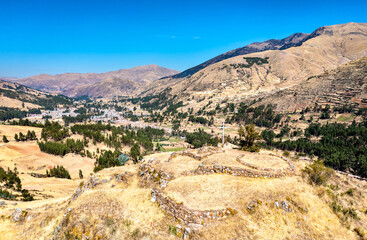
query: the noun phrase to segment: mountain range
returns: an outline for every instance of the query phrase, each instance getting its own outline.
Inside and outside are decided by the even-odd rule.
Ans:
[[[320,81],[331,71],[349,62],[367,56],[367,23],[348,23],[322,27],[309,34],[305,33],[297,33],[280,40],[273,39],[263,42],[258,42],[224,53],[190,69],[180,72],[155,65],[143,66],[104,73],[69,73],[54,75],[43,74],[21,79],[7,79],[39,90],[74,97],[83,96],[112,98],[116,96],[142,96],[155,95],[164,91],[173,96],[177,95],[176,101],[185,100],[189,96],[199,99],[204,98],[210,99],[215,102],[221,102],[224,98],[234,102],[250,100],[284,94],[287,88],[291,92],[296,90],[310,92],[305,87],[312,87],[316,85],[308,84],[310,78]],[[283,106],[282,109],[293,109],[297,104],[293,106]],[[312,78],[323,74],[324,77]]]
[[[67,73],[54,75],[42,74],[21,79],[7,79],[45,92],[65,95],[71,97],[76,97],[86,95],[90,97],[111,97],[121,95],[129,95],[140,86],[163,77],[179,73],[178,71],[165,68],[155,65],[146,65],[144,66],[140,66],[129,69],[121,69],[116,71],[112,71],[104,73]]]
[[[234,102],[239,102],[248,99],[256,99],[266,97],[284,89],[295,87],[310,78],[331,70],[351,61],[367,56],[367,23],[350,23],[344,24],[322,27],[309,34],[296,34],[282,40],[271,40],[261,43],[251,44],[241,49],[237,49],[221,55],[193,68],[174,76],[159,79],[147,85],[142,92],[142,96],[156,94],[168,89],[171,96],[178,95],[178,99],[187,99],[187,95],[197,99],[210,98],[212,102],[220,102],[224,99]],[[236,55],[250,51],[253,53],[241,55]],[[255,45],[258,49],[255,53]]]

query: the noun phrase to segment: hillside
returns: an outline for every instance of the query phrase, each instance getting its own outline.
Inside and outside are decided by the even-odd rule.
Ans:
[[[279,111],[292,111],[306,108],[306,107],[315,105],[325,105],[327,104],[332,107],[340,107],[346,105],[358,108],[367,108],[367,57],[362,57],[364,58],[349,62],[333,70],[327,71],[320,75],[311,77],[299,84],[293,87],[279,91],[265,98],[257,104],[276,104]]]
[[[20,84],[6,81],[0,80],[0,106],[8,108],[18,108],[24,110],[35,108],[52,108],[57,107],[58,104],[71,104],[71,100],[64,96],[45,93],[25,86]]]
[[[299,33],[292,34],[292,35],[283,39],[272,39],[262,42],[256,42],[243,47],[232,50],[217,56],[203,63],[191,68],[184,71],[178,74],[171,76],[173,78],[180,78],[189,77],[208,66],[226,59],[241,55],[244,55],[252,53],[265,51],[270,50],[286,49],[292,47],[300,45],[305,41],[313,37],[317,36],[318,32],[314,32],[313,34]]]
[[[63,94],[72,97],[87,95],[91,97],[95,97],[113,95],[116,87],[121,90],[118,94],[130,94],[129,90],[131,86],[143,85],[160,78],[178,73],[178,71],[173,70],[157,66],[158,65],[147,65],[132,68],[130,69],[121,69],[116,71],[112,71],[104,73],[88,73],[84,74],[80,73],[69,73],[53,75],[44,74],[16,80],[17,82],[30,87],[52,93]],[[105,87],[106,82],[111,84],[110,79],[121,79],[121,81],[115,81],[112,83],[118,85],[109,85],[107,89]],[[125,87],[126,81],[123,80],[129,80],[129,86]],[[122,90],[126,88],[126,91]]]
[[[178,152],[174,154],[160,153],[147,156],[141,164],[105,169],[85,179],[72,195],[12,205],[12,201],[6,201],[1,210],[0,228],[1,236],[7,239],[80,239],[88,237],[90,239],[259,239],[303,239],[358,239],[365,234],[367,217],[364,212],[366,208],[366,182],[339,174],[333,175],[326,186],[318,186],[309,184],[307,176],[303,176],[301,169],[307,164],[302,161],[295,162],[268,151],[257,153],[246,153],[232,149],[203,148],[195,151]],[[62,180],[71,183],[75,185],[76,180]]]
[[[252,97],[260,97],[265,94],[278,91],[279,89],[288,88],[301,82],[312,76],[321,74],[327,70],[331,70],[349,61],[363,57],[367,55],[367,24],[363,23],[350,23],[346,24],[336,25],[319,28],[309,36],[313,38],[305,38],[301,45],[285,49],[271,50],[233,57],[210,65],[190,76],[185,78],[166,78],[155,81],[146,87],[142,95],[156,94],[167,88],[171,88],[170,95],[193,96],[196,98],[209,98],[213,97],[219,101],[222,99],[228,99],[237,102]]]

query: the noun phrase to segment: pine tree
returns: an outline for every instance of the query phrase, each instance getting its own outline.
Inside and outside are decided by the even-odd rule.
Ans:
[[[83,174],[81,169],[79,169],[79,178],[82,179],[83,179]]]
[[[140,147],[138,143],[137,144],[136,142],[130,150],[130,154],[133,159],[134,163],[138,163],[137,162],[140,156]]]
[[[15,134],[14,139],[18,142],[19,141],[18,134]]]
[[[255,143],[256,140],[260,140],[261,138],[259,132],[256,131],[255,126],[254,124],[250,124],[245,126],[245,129],[241,126],[238,132],[240,139],[240,145],[242,150],[246,150],[248,151],[255,152],[259,151],[259,147],[258,144]]]
[[[4,134],[3,137],[3,141],[4,143],[8,143],[9,142],[6,136]]]
[[[22,132],[20,132],[19,135],[19,140],[21,141],[25,141],[26,139],[26,138]]]

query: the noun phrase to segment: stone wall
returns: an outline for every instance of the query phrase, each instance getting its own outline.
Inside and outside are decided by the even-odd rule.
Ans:
[[[219,153],[224,153],[225,151],[225,150],[221,148],[209,147],[204,147],[202,148],[197,150],[198,153],[196,154],[191,151],[187,150],[182,150],[184,151],[172,153],[168,160],[169,161],[179,156],[187,156],[199,161],[201,161],[211,155]]]
[[[177,203],[171,198],[166,196],[157,189],[153,188],[152,191],[152,201],[157,202],[162,209],[166,212],[170,214],[177,219],[182,220],[186,225],[191,223],[205,225],[211,221],[225,218],[235,213],[235,211],[229,208],[225,209],[217,210],[206,210],[202,211],[198,210],[192,210],[187,208],[181,203]]]
[[[161,170],[156,170],[153,166],[152,168],[151,163],[148,162],[148,163],[141,164],[139,168],[140,171],[138,176],[142,178],[140,179],[146,182],[152,182],[156,184],[158,184],[162,187],[166,187],[167,183],[173,179],[174,179],[174,176],[167,173]]]
[[[252,164],[246,162],[241,159],[246,155],[244,154],[240,154],[242,155],[237,156],[236,161],[246,166],[257,170],[264,171],[273,172],[284,175],[293,175],[295,170],[294,164],[289,159],[271,154],[269,155],[274,156],[275,156],[282,159],[283,160],[288,163],[289,166],[285,168],[281,169],[266,168],[262,167]]]
[[[247,177],[258,178],[256,177],[271,178],[281,178],[286,176],[287,174],[286,173],[276,172],[262,172],[254,170],[235,167],[216,165],[211,166],[207,166],[200,164],[198,168],[194,170],[184,172],[184,173],[181,174],[185,176],[194,175],[207,175],[211,174],[220,173],[227,174],[235,176]]]

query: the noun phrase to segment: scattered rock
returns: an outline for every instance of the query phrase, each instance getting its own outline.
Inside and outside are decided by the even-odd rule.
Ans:
[[[168,182],[162,179],[161,178],[161,182],[160,187],[163,188],[167,187],[167,184]]]
[[[196,232],[200,230],[200,229],[204,226],[200,224],[190,223],[187,225],[191,231]]]
[[[287,201],[283,201],[281,202],[282,208],[284,211],[285,212],[291,212],[292,210],[288,202]]]
[[[103,185],[103,183],[107,183],[109,181],[107,179],[103,179],[101,182]]]
[[[15,222],[17,222],[21,220],[22,216],[22,209],[20,208],[16,208],[12,214],[13,220]]]
[[[280,201],[282,202],[275,201],[275,207],[277,208],[281,208],[285,211],[282,213],[292,212],[292,210],[290,204],[286,201]]]
[[[155,192],[152,192],[152,196],[151,200],[152,202],[156,202],[156,196]]]
[[[0,206],[5,206],[8,205],[4,202],[6,201],[0,201]]]

